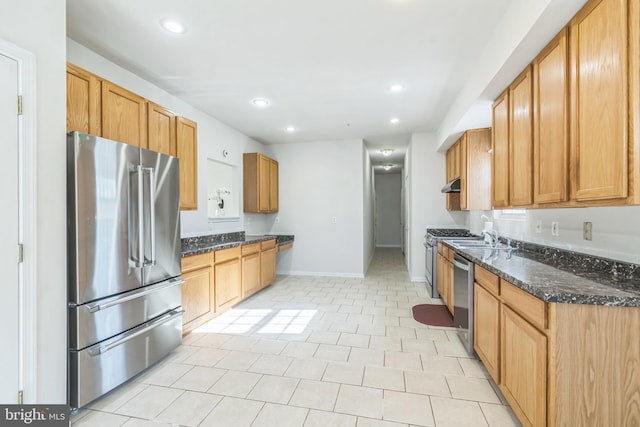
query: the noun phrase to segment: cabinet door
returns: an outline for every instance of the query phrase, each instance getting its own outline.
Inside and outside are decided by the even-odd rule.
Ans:
[[[467,152],[468,142],[467,133],[465,133],[460,139],[457,144],[458,158],[458,169],[460,181],[460,210],[468,210],[468,195],[467,158],[468,150]]]
[[[279,192],[278,169],[278,162],[270,158],[269,173],[269,212],[278,212],[279,208]]]
[[[509,201],[511,206],[524,206],[531,205],[533,201],[533,107],[533,84],[531,67],[528,68],[516,79],[509,89],[510,96],[509,157]]]
[[[505,91],[500,97],[495,100],[492,109],[492,205],[495,208],[503,208],[509,206],[509,92]]]
[[[268,249],[261,252],[261,269],[262,288],[272,284],[276,277],[276,248],[275,247]]]
[[[446,305],[447,296],[444,285],[446,273],[446,268],[445,266],[446,262],[445,257],[438,253],[437,260],[437,273],[436,278],[437,282],[436,284],[440,297]]]
[[[242,257],[242,299],[256,292],[261,289],[261,255],[259,251]]]
[[[258,181],[259,195],[258,193],[259,211],[262,212],[270,212],[270,191],[269,187],[270,177],[270,159],[265,156],[259,155],[258,162]]]
[[[469,130],[465,133],[461,153],[461,191],[460,195],[462,207],[462,200],[465,200],[464,210],[491,210],[491,204],[491,128]]]
[[[66,84],[67,93],[66,108],[67,132],[76,131],[101,136],[101,119],[100,114],[101,108],[100,104],[101,96],[101,82],[96,76],[78,67],[68,64]]]
[[[215,303],[213,292],[214,287],[211,282],[212,274],[212,268],[209,266],[181,274],[184,281],[182,287],[182,306],[185,311],[183,315],[183,324],[187,324],[201,317],[214,312]]]
[[[603,0],[591,2],[576,15],[570,25],[571,113],[571,158],[570,162],[571,180],[571,198],[577,200],[597,200],[627,197],[628,193],[628,68],[627,49],[628,9],[626,0]]]
[[[474,348],[480,357],[488,371],[496,383],[500,382],[499,376],[500,348],[500,301],[481,286],[476,283],[474,286]]]
[[[220,263],[216,262],[214,266],[215,274],[215,289],[216,311],[229,309],[234,304],[240,300],[242,291],[241,276],[241,262],[239,256]]]
[[[147,148],[147,143],[146,104],[143,98],[114,84],[107,81],[102,81],[102,129],[103,137],[143,148]]]
[[[568,118],[568,67],[567,44],[567,30],[563,29],[556,37],[540,54],[533,62],[534,102],[534,203],[562,202],[568,200]]]
[[[546,336],[505,305],[502,305],[501,318],[501,379],[500,388],[513,409],[525,426],[546,426],[547,366],[547,341]]]
[[[183,117],[176,118],[176,152],[177,156],[180,160],[180,210],[196,210],[198,205],[197,194],[198,171],[197,162],[197,123]]]
[[[148,115],[148,149],[172,156],[176,156],[176,119],[175,114],[165,108],[153,103],[149,102],[147,107]]]

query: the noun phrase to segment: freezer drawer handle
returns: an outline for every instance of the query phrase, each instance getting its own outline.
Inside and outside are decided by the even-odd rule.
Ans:
[[[179,279],[173,279],[172,281],[161,286],[153,287],[143,291],[134,293],[112,301],[102,304],[97,304],[88,306],[88,311],[92,313],[112,307],[123,303],[128,301],[133,300],[157,291],[167,288],[183,284],[185,280]]]
[[[93,357],[103,354],[149,331],[180,316],[184,313],[184,310],[174,310],[168,314],[168,317],[163,316],[163,317],[154,321],[147,326],[134,333],[114,342],[96,349],[89,349],[88,354]]]

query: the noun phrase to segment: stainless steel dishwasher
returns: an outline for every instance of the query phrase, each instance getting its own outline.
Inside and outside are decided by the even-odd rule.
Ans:
[[[454,271],[454,326],[459,329],[459,336],[470,355],[474,355],[473,337],[474,325],[473,304],[474,264],[456,252],[453,259]]]

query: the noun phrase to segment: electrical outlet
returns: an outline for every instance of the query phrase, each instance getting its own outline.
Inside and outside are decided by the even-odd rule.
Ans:
[[[542,233],[542,222],[541,220],[537,220],[535,224],[535,233]]]
[[[333,224],[337,223],[337,219],[334,215],[331,219],[331,221]]]
[[[280,219],[278,215],[275,219],[275,223],[280,223]]]
[[[590,222],[583,222],[583,239],[586,240],[591,241],[592,239],[592,223]]]
[[[557,221],[553,221],[551,224],[551,232],[552,236],[559,236],[559,222]]]

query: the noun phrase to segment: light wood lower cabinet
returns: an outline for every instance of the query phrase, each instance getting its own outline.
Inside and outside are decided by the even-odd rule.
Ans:
[[[235,247],[214,252],[214,271],[216,283],[215,289],[216,307],[216,312],[221,312],[227,310],[240,300],[242,296],[242,284],[241,247]]]
[[[524,424],[530,426],[543,427],[547,424],[546,420],[547,412],[546,404],[547,390],[547,337],[509,307],[503,306],[501,310],[501,326],[500,330],[501,342],[501,359],[500,389],[511,404],[512,408]]]
[[[635,336],[640,328],[640,308],[576,304],[547,303],[476,265],[474,312],[475,329],[474,344],[475,349],[517,416],[524,426],[614,426],[640,425],[640,340]],[[496,354],[496,342],[500,344]]]
[[[474,325],[475,329],[474,338],[474,348],[490,374],[496,383],[500,382],[499,372],[500,354],[500,302],[497,297],[493,295],[487,290],[476,282],[474,289]]]
[[[182,305],[184,310],[183,321],[183,332],[188,332],[212,318],[215,313],[214,277],[213,262],[213,254],[209,253],[182,258],[182,276],[185,282],[182,286]]]
[[[261,258],[260,243],[253,244],[242,246],[242,298],[245,298],[260,290],[262,286],[261,271]]]
[[[440,296],[448,310],[449,310],[453,316],[454,309],[454,290],[453,283],[454,269],[452,259],[454,251],[453,251],[441,243],[438,243],[437,284]]]
[[[273,283],[276,277],[276,240],[269,240],[261,243],[261,287],[265,287]]]

